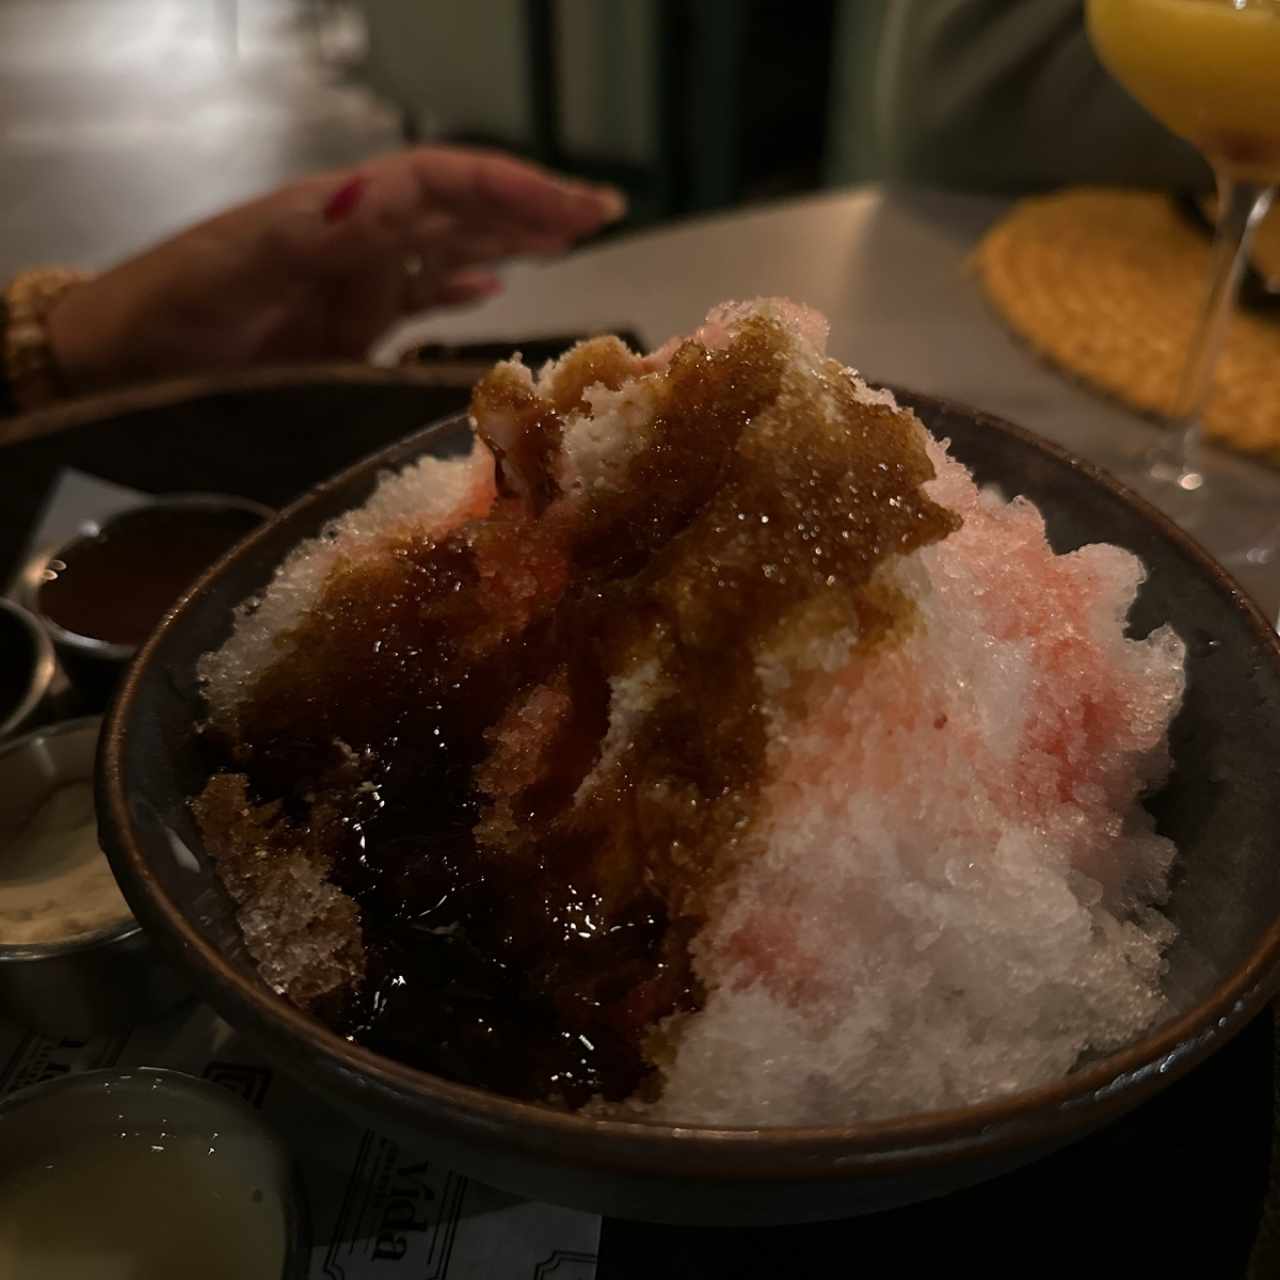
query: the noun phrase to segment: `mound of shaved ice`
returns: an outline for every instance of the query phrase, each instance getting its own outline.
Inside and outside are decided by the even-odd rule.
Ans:
[[[202,657],[200,672],[206,697],[213,711],[232,717],[243,689],[275,656],[275,640],[297,624],[317,603],[328,578],[340,564],[392,554],[395,540],[410,535],[434,539],[473,517],[482,516],[491,506],[495,496],[493,460],[484,444],[476,441],[470,453],[456,460],[425,457],[395,473],[387,473],[365,505],[335,519],[321,537],[304,541],[276,568],[270,588],[240,608],[238,626],[223,647]]]
[[[709,924],[694,942],[696,967],[709,992],[705,1008],[684,1024],[657,1113],[712,1123],[810,1124],[947,1108],[1061,1077],[1084,1051],[1120,1048],[1160,1016],[1162,955],[1175,930],[1151,905],[1163,899],[1174,847],[1155,832],[1138,796],[1166,774],[1165,733],[1182,695],[1182,642],[1166,627],[1142,642],[1124,639],[1125,618],[1143,573],[1133,555],[1103,544],[1055,557],[1035,506],[979,494],[966,470],[935,445],[933,494],[965,519],[960,530],[897,567],[902,585],[919,604],[919,622],[900,647],[865,657],[817,649],[768,669],[765,687],[785,691],[799,657],[825,674],[798,707],[773,716],[762,854],[743,864],[724,887]]]
[[[225,765],[195,804],[203,833],[265,978],[282,993],[370,1046],[459,1080],[600,1113],[725,1126],[840,1123],[962,1105],[1061,1077],[1084,1055],[1122,1047],[1163,1015],[1162,957],[1175,931],[1159,912],[1175,852],[1140,803],[1168,772],[1166,732],[1183,694],[1182,644],[1168,627],[1132,640],[1124,626],[1144,569],[1130,553],[1102,544],[1055,556],[1034,505],[985,492],[912,415],[824,355],[825,322],[795,304],[769,300],[718,308],[694,337],[638,358],[613,339],[595,339],[534,375],[517,361],[500,364],[475,393],[476,446],[464,459],[426,460],[385,479],[371,501],[296,550],[200,670]]]

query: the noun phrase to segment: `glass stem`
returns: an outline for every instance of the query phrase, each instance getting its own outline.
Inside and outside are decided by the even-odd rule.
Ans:
[[[1201,418],[1212,389],[1213,374],[1233,309],[1253,230],[1270,208],[1274,187],[1235,179],[1218,170],[1219,216],[1211,255],[1208,288],[1182,369],[1170,414],[1171,429],[1152,454],[1151,471],[1191,492],[1204,484],[1200,466]]]

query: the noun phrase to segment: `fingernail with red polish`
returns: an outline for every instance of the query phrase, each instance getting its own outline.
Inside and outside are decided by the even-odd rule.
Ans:
[[[604,215],[607,221],[616,221],[620,219],[626,214],[628,207],[628,201],[626,196],[619,188],[609,185],[603,185],[596,188],[596,193],[604,208]]]
[[[335,223],[350,215],[359,202],[366,184],[366,178],[357,176],[344,183],[333,195],[324,206],[323,213],[324,220],[328,223]]]

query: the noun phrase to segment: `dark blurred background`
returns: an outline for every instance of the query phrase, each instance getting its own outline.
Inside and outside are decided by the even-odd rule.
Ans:
[[[342,164],[415,140],[485,141],[579,173],[615,180],[633,197],[632,226],[821,186],[829,149],[837,23],[854,20],[865,0],[517,0],[469,0],[461,4],[400,0],[0,0],[0,277],[34,262],[61,261],[97,267],[173,229],[297,173]]]

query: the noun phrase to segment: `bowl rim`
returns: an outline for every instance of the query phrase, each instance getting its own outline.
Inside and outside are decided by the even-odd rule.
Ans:
[[[196,1093],[236,1115],[257,1133],[268,1139],[272,1146],[288,1154],[285,1144],[257,1111],[234,1092],[208,1079],[178,1068],[149,1065],[96,1067],[82,1070],[73,1070],[28,1084],[0,1098],[0,1119],[69,1091],[91,1093],[101,1086],[138,1080],[148,1081],[178,1094]]]
[[[143,411],[164,410],[175,404],[211,396],[259,391],[270,392],[301,385],[319,387],[336,385],[386,387],[416,386],[426,390],[458,389],[458,378],[446,371],[413,365],[378,366],[366,362],[344,361],[322,363],[305,361],[280,363],[261,367],[165,378],[76,398],[7,419],[0,428],[0,444],[20,443],[88,425],[109,417]]]
[[[221,1015],[263,1042],[307,1051],[310,1069],[325,1077],[336,1091],[411,1110],[425,1119],[443,1116],[481,1139],[501,1132],[505,1144],[528,1152],[573,1151],[575,1165],[632,1173],[708,1177],[741,1185],[779,1177],[797,1181],[911,1170],[923,1164],[1021,1148],[1050,1135],[1099,1126],[1176,1079],[1238,1033],[1262,1007],[1280,973],[1280,916],[1270,925],[1248,958],[1187,1013],[1159,1025],[1137,1041],[1049,1083],[971,1105],[854,1124],[823,1126],[736,1126],[688,1125],[584,1116],[444,1079],[354,1044],[234,966],[194,927],[153,876],[133,831],[124,783],[124,757],[132,708],[152,654],[221,575],[321,494],[412,459],[414,448],[467,422],[465,412],[440,419],[359,460],[295,500],[216,562],[183,595],[136,656],[106,717],[99,748],[98,790],[105,845],[134,914],[175,956]],[[1247,594],[1201,546],[1157,509],[1095,465],[1031,431],[957,401],[889,386],[904,408],[962,416],[1083,475],[1142,516],[1223,591],[1254,633],[1260,649],[1280,668],[1280,638]]]

